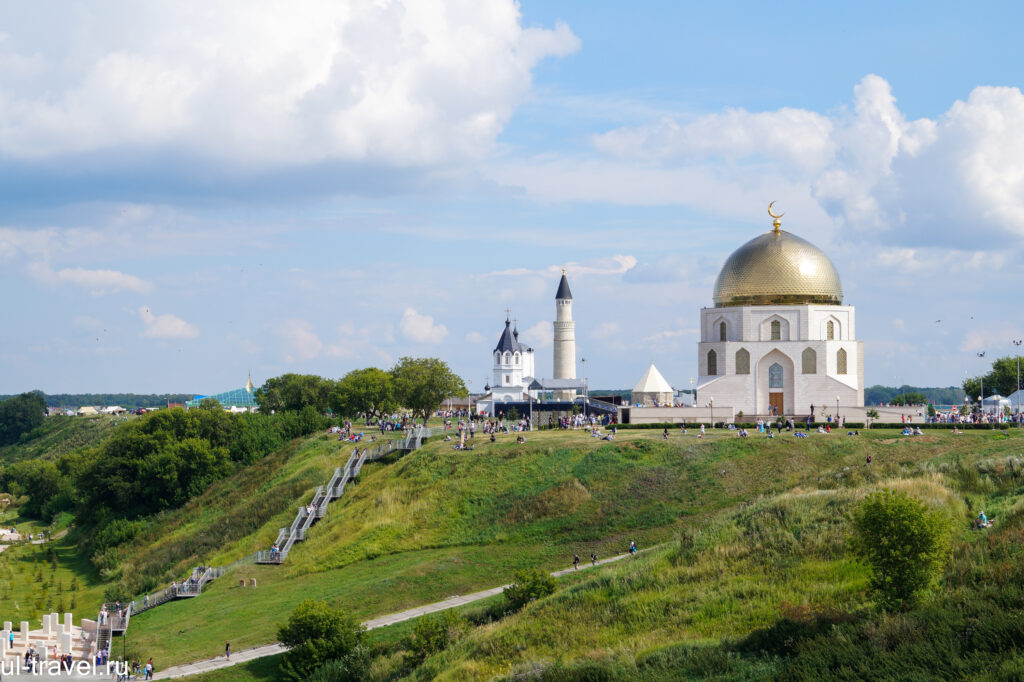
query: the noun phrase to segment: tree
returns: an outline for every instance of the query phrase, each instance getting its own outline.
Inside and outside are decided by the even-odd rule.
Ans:
[[[853,514],[853,548],[872,568],[870,586],[877,592],[877,604],[885,610],[904,609],[914,604],[917,599],[938,577],[949,554],[950,520],[941,513],[930,509],[925,503],[906,494],[886,490],[871,494],[858,505]]]
[[[917,405],[927,402],[927,398],[923,393],[917,392],[907,392],[894,396],[890,401],[892,405]]]
[[[517,572],[513,583],[504,589],[504,596],[511,610],[518,610],[530,602],[553,593],[555,588],[555,580],[551,575],[539,569],[530,569]]]
[[[298,605],[289,617],[288,623],[278,630],[278,640],[290,649],[285,653],[280,669],[284,678],[292,680],[308,680],[313,672],[328,662],[346,658],[356,652],[363,639],[364,629],[351,616],[331,607],[324,601],[305,600]]]
[[[371,367],[351,371],[338,381],[331,396],[330,406],[336,415],[353,417],[359,414],[364,414],[369,418],[378,418],[395,410],[397,406],[394,393],[394,383],[392,375],[378,368]]]
[[[322,414],[327,412],[330,407],[331,396],[335,389],[335,382],[315,375],[303,375],[291,373],[269,379],[255,392],[255,399],[263,413],[286,411],[298,411],[307,406],[311,406]]]
[[[0,445],[12,444],[18,441],[21,436],[42,425],[45,417],[46,403],[42,393],[35,391],[21,394],[0,402]]]
[[[1014,393],[1017,389],[1017,356],[1008,356],[994,360],[991,370],[981,377],[972,377],[964,380],[962,387],[967,394],[974,402],[981,393],[983,377],[985,397],[997,394],[1004,396]]]
[[[391,370],[394,383],[395,397],[400,404],[413,412],[414,417],[421,417],[425,422],[429,415],[436,410],[446,398],[453,396],[463,397],[469,394],[462,379],[451,371],[448,364],[437,358],[417,358],[403,357]]]

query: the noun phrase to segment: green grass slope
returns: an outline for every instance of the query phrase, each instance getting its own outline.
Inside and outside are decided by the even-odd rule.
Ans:
[[[41,426],[28,434],[25,441],[0,447],[0,464],[11,463],[34,458],[55,459],[85,447],[91,447],[100,443],[120,424],[135,417],[114,417],[110,416],[88,417],[69,417],[60,416],[46,418]]]
[[[629,432],[610,443],[595,440],[584,432],[531,433],[527,445],[516,445],[507,435],[494,445],[480,440],[474,452],[456,452],[440,440],[398,461],[371,464],[303,543],[297,544],[284,567],[241,566],[196,599],[169,604],[134,618],[129,638],[140,655],[158,655],[162,666],[215,655],[228,639],[236,650],[271,641],[292,608],[304,598],[321,598],[366,618],[506,582],[517,568],[538,566],[549,569],[567,566],[573,553],[608,555],[624,550],[630,538],[645,546],[714,527],[736,548],[736,565],[715,564],[725,575],[745,576],[722,594],[690,594],[686,629],[675,619],[660,624],[660,639],[616,639],[626,633],[589,633],[569,650],[577,655],[611,646],[640,650],[681,637],[714,640],[771,622],[783,600],[801,603],[809,595],[823,603],[850,604],[863,602],[864,573],[840,553],[840,523],[851,499],[883,481],[930,475],[942,466],[970,477],[976,462],[1018,451],[1024,439],[979,431],[956,437],[941,432],[908,439],[885,431],[855,438],[837,435],[808,438],[744,439],[718,432],[703,440],[677,434],[665,443],[658,432]],[[130,562],[183,567],[195,562],[223,564],[272,542],[276,530],[349,453],[329,437],[318,436],[268,458],[264,465],[218,483],[200,499],[155,524]],[[749,516],[736,516],[754,501],[776,498],[784,502],[782,514],[791,507],[808,525],[805,531],[785,529],[792,543],[776,552],[780,568],[754,570],[768,559],[750,539]],[[541,649],[490,658],[468,648],[443,660],[438,673],[471,680],[482,669],[494,674],[551,654]],[[258,588],[238,587],[238,578],[256,578]],[[659,614],[666,608],[654,600],[649,612]],[[669,559],[644,558],[658,568]],[[874,455],[871,468],[863,464],[866,453]],[[750,604],[733,614],[733,603]],[[995,497],[988,508],[1000,510]],[[934,492],[946,503],[949,494]]]

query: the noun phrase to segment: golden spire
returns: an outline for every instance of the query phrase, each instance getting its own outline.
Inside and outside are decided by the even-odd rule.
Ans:
[[[250,371],[248,376],[248,380],[245,388],[246,388],[247,392],[251,393],[254,387],[251,377],[251,371]]]
[[[772,212],[772,207],[776,202],[773,200],[768,207],[768,214],[774,219],[773,222],[774,231],[777,235],[780,231],[781,223],[780,218],[784,216],[784,213],[776,214]]]
[[[562,268],[562,275],[564,276],[566,273],[566,268],[564,265]]]

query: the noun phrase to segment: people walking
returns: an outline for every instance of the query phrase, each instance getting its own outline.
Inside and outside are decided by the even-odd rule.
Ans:
[[[578,570],[579,566],[580,559],[578,554],[574,554],[573,565],[575,570]]]
[[[597,557],[596,553],[592,552],[590,556],[592,564],[593,565],[591,566],[596,565]]]
[[[230,643],[226,641],[225,648],[225,656],[227,660],[230,660]]]

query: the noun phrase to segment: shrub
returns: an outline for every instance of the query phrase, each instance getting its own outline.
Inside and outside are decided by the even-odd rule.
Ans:
[[[950,521],[945,516],[928,508],[923,502],[906,494],[886,490],[869,495],[853,512],[853,549],[870,564],[872,571],[871,586],[877,593],[877,603],[883,610],[904,609],[913,604],[920,593],[927,589],[940,573],[949,553]]]
[[[505,598],[511,610],[516,610],[520,609],[530,602],[552,594],[555,588],[555,580],[551,575],[539,569],[530,569],[517,572],[513,583],[504,589]]]
[[[420,617],[416,622],[409,640],[408,647],[416,660],[421,661],[433,654],[440,652],[458,640],[465,632],[469,626],[468,622],[450,610],[441,615]]]
[[[282,678],[299,681],[308,680],[313,672],[329,661],[345,660],[355,654],[363,639],[364,629],[348,615],[330,607],[323,601],[305,600],[298,605],[289,617],[288,623],[279,629],[277,639],[290,649],[285,653],[280,669]]]
[[[364,645],[358,645],[343,658],[329,661],[318,668],[309,676],[307,682],[355,682],[365,679],[372,657],[369,648]]]

